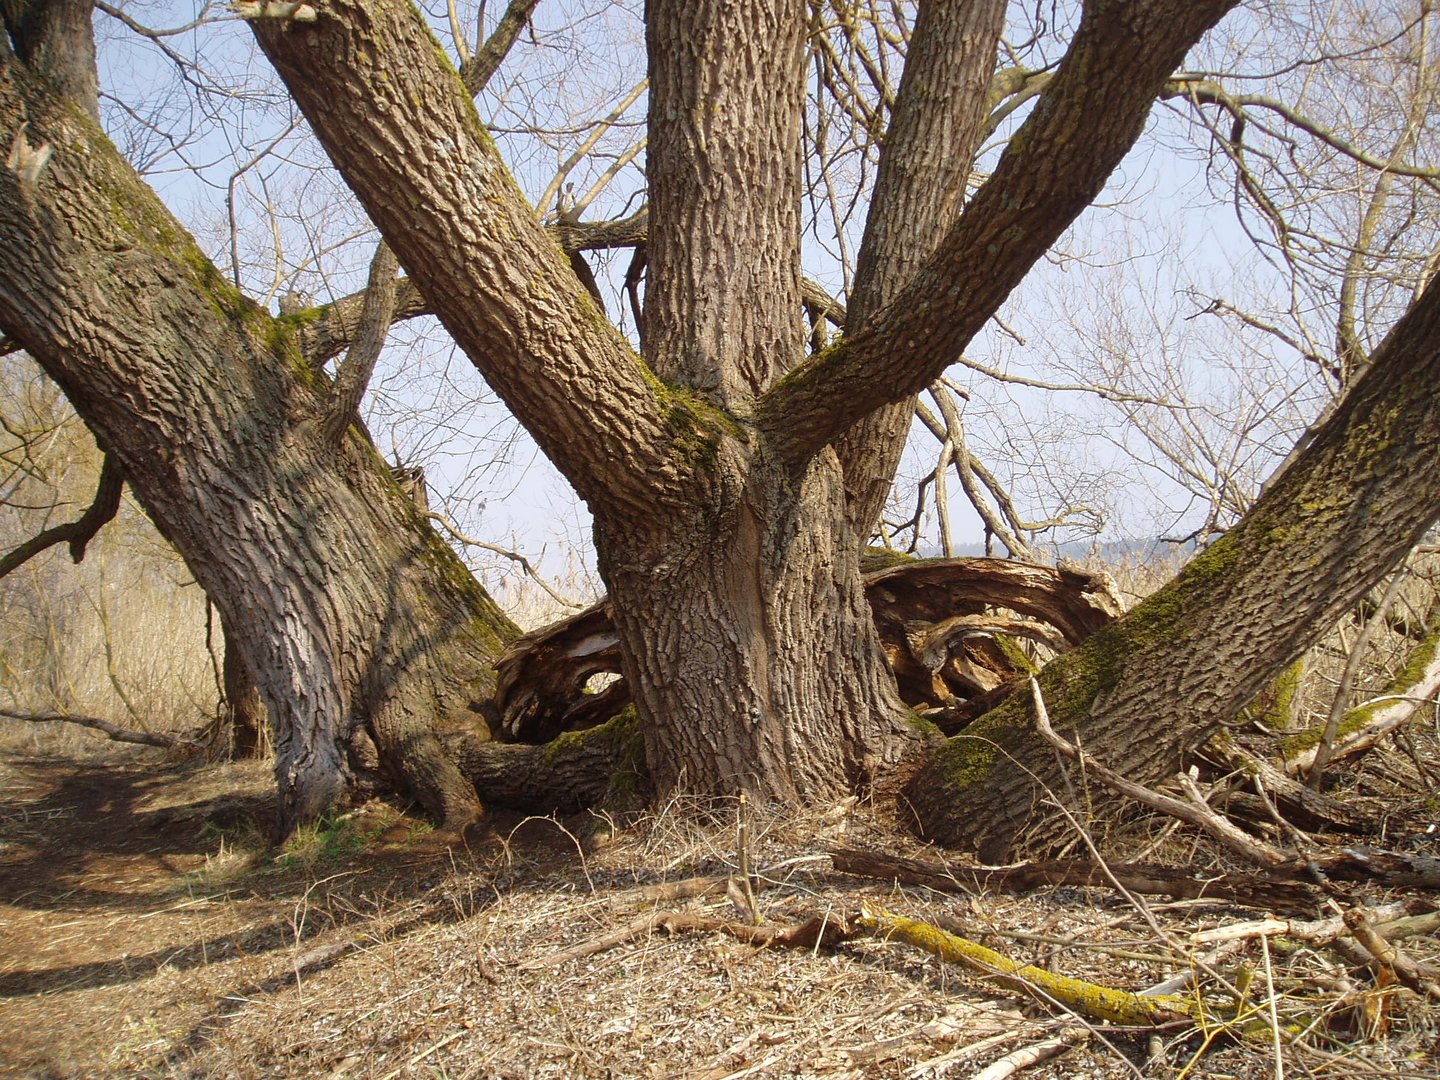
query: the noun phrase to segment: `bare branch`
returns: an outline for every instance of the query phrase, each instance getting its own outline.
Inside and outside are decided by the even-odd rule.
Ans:
[[[118,511],[124,484],[123,472],[114,458],[107,455],[104,460],[96,493],[91,505],[78,520],[47,529],[0,558],[0,579],[4,577],[35,556],[57,544],[68,543],[73,562],[82,562],[88,544],[103,526],[114,518]]]
[[[325,434],[332,442],[339,439],[355,418],[393,319],[396,298],[398,261],[386,243],[382,239],[372,260],[355,337],[337,373],[330,399],[325,424]]]
[[[1440,181],[1440,169],[1408,165],[1399,161],[1378,158],[1356,147],[1282,101],[1261,95],[1231,95],[1218,83],[1210,79],[1182,74],[1167,82],[1160,96],[1165,99],[1183,97],[1197,104],[1208,104],[1221,107],[1238,121],[1254,121],[1246,110],[1261,109],[1275,113],[1292,126],[1303,131],[1358,163],[1375,170],[1395,175],[1424,179],[1435,186],[1435,181]]]
[[[1069,52],[989,179],[974,196],[954,228],[910,285],[854,336],[803,363],[765,395],[758,410],[762,426],[784,453],[798,460],[818,451],[878,408],[919,392],[955,360],[1035,263],[1095,197],[1140,134],[1158,92],[1190,46],[1233,5],[1236,0],[1206,0],[1200,3],[1151,0],[1147,3],[1088,5]]]
[[[538,0],[512,0],[494,31],[475,55],[462,63],[461,76],[465,86],[472,96],[480,94],[508,54],[538,4]],[[457,34],[457,42],[464,40]]]
[[[466,535],[447,516],[433,512],[426,512],[425,516],[441,525],[455,540],[465,545],[479,548],[518,563],[526,575],[532,579],[556,602],[569,609],[576,610],[585,606],[560,595],[541,577],[527,558],[518,552]]]
[[[114,741],[172,749],[190,741],[169,736],[125,728],[110,721],[85,715],[52,713],[28,714],[0,706],[0,717],[31,723],[69,723],[100,731]]]
[[[269,21],[251,23],[254,33],[341,174],[456,342],[581,496],[593,503],[653,511],[656,502],[679,498],[687,472],[696,467],[670,449],[678,436],[651,376],[621,333],[607,324],[523,197],[464,89],[444,72],[443,58],[421,13],[410,4],[384,0],[377,5],[333,0],[325,17],[298,36]],[[356,58],[353,65],[316,65],[316,51]],[[377,108],[373,94],[356,92],[360,87],[382,87],[388,109]]]
[[[1030,682],[1037,730],[1046,741],[1067,758],[1079,764],[1086,774],[1093,776],[1109,788],[1154,809],[1201,828],[1234,852],[1267,869],[1291,867],[1297,860],[1270,845],[1251,837],[1208,806],[1190,778],[1182,773],[1178,778],[1191,800],[1183,801],[1161,794],[1121,776],[1055,733],[1052,727],[1038,682],[1033,677]]]

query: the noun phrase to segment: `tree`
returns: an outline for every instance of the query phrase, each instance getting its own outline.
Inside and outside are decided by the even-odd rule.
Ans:
[[[423,300],[589,506],[647,765],[659,790],[736,791],[784,801],[831,799],[929,755],[908,796],[931,834],[997,851],[1053,828],[1054,814],[1036,814],[1035,780],[1057,780],[1015,704],[991,713],[980,730],[943,744],[899,702],[863,592],[859,556],[889,486],[914,399],[955,360],[1034,265],[1103,189],[1187,52],[1236,0],[1088,2],[1067,49],[988,177],[967,200],[964,191],[983,131],[1005,4],[928,0],[919,7],[882,152],[841,341],[808,353],[799,220],[807,10],[798,0],[655,0],[646,11],[650,65],[643,357],[610,322],[513,181],[471,99],[534,5],[513,4],[491,44],[456,73],[421,14],[406,0],[330,0],[319,4],[245,4],[262,49]],[[534,768],[536,756],[484,751],[486,663],[511,629],[393,484],[351,416],[396,286],[382,247],[359,315],[324,312],[353,346],[334,384],[315,369],[316,315],[270,316],[232,288],[117,155],[96,126],[86,0],[8,0],[9,48],[0,55],[0,116],[14,167],[0,178],[0,325],[55,377],[219,607],[273,716],[287,825],[317,814],[351,782],[368,732],[379,758],[452,825],[478,813],[476,791],[505,789],[506,761]],[[1160,595],[1045,672],[1055,716],[1090,735],[1108,722],[1118,743],[1147,745],[1135,772],[1148,779],[1254,692],[1407,549],[1440,509],[1434,476],[1394,486],[1384,472],[1434,458],[1439,291],[1419,297],[1336,413],[1239,527]],[[554,754],[544,782],[564,783]]]

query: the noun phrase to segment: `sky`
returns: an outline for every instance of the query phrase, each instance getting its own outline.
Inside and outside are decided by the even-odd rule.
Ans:
[[[1102,195],[966,354],[1000,379],[963,365],[953,370],[972,450],[1009,484],[1023,513],[1032,519],[1071,514],[1055,538],[1079,543],[1183,536],[1244,504],[1330,395],[1316,367],[1277,337],[1214,311],[1216,299],[1289,330],[1329,334],[1325,293],[1253,239],[1264,225],[1236,194],[1233,169],[1185,103],[1158,106],[1146,134]],[[268,307],[290,291],[324,302],[359,288],[376,239],[237,20],[190,2],[123,3],[122,13],[147,27],[183,28],[155,40],[105,15],[99,16],[104,114],[112,135],[225,272]],[[366,402],[368,424],[386,455],[427,468],[433,502],[470,534],[527,553],[554,581],[593,589],[587,511],[430,318],[396,326]],[[580,196],[643,136],[643,32],[636,2],[542,0],[534,24],[479,105],[524,191],[536,200],[599,118],[630,96],[635,101],[569,176]],[[1242,90],[1288,91],[1322,106],[1357,99],[1322,64],[1285,71],[1287,32],[1331,41],[1299,18],[1340,19],[1345,4],[1270,4],[1263,19],[1245,10],[1231,17],[1190,64],[1200,68],[1239,64],[1269,77],[1239,84]],[[817,199],[805,244],[806,272],[837,292],[846,280],[840,253],[858,246],[863,194],[837,238],[828,201]],[[1036,15],[1065,23],[1066,5],[1016,6],[1009,39],[1038,38],[1017,54],[1034,66],[1058,56],[1060,45]],[[640,205],[642,151],[587,208],[586,219],[623,215]],[[630,329],[618,290],[628,252],[598,260],[610,312]],[[956,542],[977,544],[982,529],[952,480],[949,493]],[[913,438],[901,473],[912,480],[932,467],[938,445],[925,435]],[[492,586],[507,579],[509,564],[473,550],[467,553]],[[832,169],[842,198],[862,177],[854,154]],[[1362,196],[1332,191],[1338,233]],[[1109,395],[1039,388],[1023,382],[1109,387]],[[1289,211],[1311,223],[1320,208],[1291,193]],[[432,5],[428,15],[442,36],[449,30],[445,8]],[[931,512],[923,545],[938,542]],[[463,24],[473,26],[476,10],[460,6]]]

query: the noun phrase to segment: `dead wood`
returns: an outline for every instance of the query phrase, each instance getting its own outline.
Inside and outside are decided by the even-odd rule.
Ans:
[[[621,715],[601,726],[588,728],[541,745],[482,742],[464,735],[452,739],[449,749],[459,771],[472,782],[483,801],[541,813],[570,812],[589,807],[644,799],[650,793],[637,729]]]
[[[100,731],[113,741],[171,749],[190,744],[191,740],[126,728],[104,719],[82,715],[53,713],[33,714],[23,713],[7,708],[0,708],[0,716],[10,719],[33,723],[69,723]]]
[[[1390,970],[1400,982],[1416,992],[1440,1001],[1440,971],[1433,966],[1416,962],[1391,941],[1382,936],[1363,910],[1353,909],[1345,913],[1344,921],[1351,934],[1375,959],[1377,963]]]
[[[1322,856],[1314,860],[1321,871],[1332,879],[1374,882],[1388,888],[1409,888],[1440,889],[1440,858],[1389,851],[1363,846],[1355,846]]]
[[[866,573],[866,590],[885,651],[905,702],[919,709],[943,711],[952,728],[971,712],[966,704],[983,699],[992,704],[1025,669],[1013,639],[1029,639],[1053,652],[1072,647],[1123,612],[1117,590],[1107,574],[1087,572],[1067,564],[1055,568],[1004,560],[973,558],[905,561]],[[619,645],[608,603],[603,601],[572,616],[514,640],[497,662],[496,702],[501,739],[542,744],[561,734],[601,724],[630,704],[630,693],[620,677],[596,694],[585,691],[593,675],[620,673]]]
[[[1242,773],[1257,790],[1257,794],[1235,791],[1224,796],[1223,806],[1226,811],[1256,821],[1269,820],[1269,814],[1260,791],[1268,795],[1287,822],[1300,829],[1322,832],[1343,832],[1355,835],[1374,835],[1380,825],[1376,818],[1350,804],[1307,786],[1233,742],[1226,744],[1214,739],[1199,755],[1213,766]]]
[[[974,1080],[1006,1080],[1018,1072],[1049,1060],[1089,1041],[1091,1033],[1083,1027],[1072,1027],[1065,1030],[1058,1036],[1019,1048],[1002,1057],[977,1074]]]
[[[835,870],[843,873],[964,894],[998,891],[1019,892],[1053,885],[1113,887],[1112,878],[1127,890],[1142,895],[1168,895],[1179,899],[1208,898],[1279,911],[1312,912],[1321,898],[1317,890],[1300,882],[1280,881],[1263,874],[1224,874],[1202,878],[1189,869],[1147,864],[1112,863],[1102,870],[1099,864],[1084,860],[1060,860],[1028,863],[1009,867],[952,866],[942,862],[901,857],[882,852],[833,847],[829,852]]]
[[[1329,747],[1324,761],[1328,763],[1369,750],[1386,735],[1405,724],[1426,708],[1434,708],[1434,700],[1440,693],[1440,634],[1430,633],[1411,651],[1401,672],[1383,694],[1345,713],[1338,723],[1339,735]],[[1321,746],[1325,744],[1322,732],[1313,729],[1289,737],[1283,770],[1293,775],[1310,773],[1314,769]]]
[[[1201,1018],[1204,1014],[1190,999],[1176,995],[1141,996],[1130,992],[1058,974],[1034,965],[1022,964],[998,952],[926,922],[882,911],[865,909],[854,920],[857,929],[885,940],[898,940],[934,954],[949,963],[959,964],[990,978],[1003,987],[1061,1005],[1092,1020],[1117,1024],[1149,1026]]]
[[[526,971],[555,967],[568,961],[593,955],[615,948],[632,940],[661,931],[668,933],[695,932],[722,933],[748,944],[759,947],[781,947],[811,950],[835,944],[847,938],[852,932],[847,922],[833,914],[823,914],[791,927],[758,926],[685,912],[657,911],[638,918],[618,929],[567,949],[528,961],[518,966],[519,970]]]
[[[1032,677],[1030,685],[1035,712],[1035,726],[1040,735],[1066,758],[1081,766],[1086,774],[1093,777],[1108,788],[1151,808],[1196,826],[1245,859],[1270,870],[1295,868],[1298,858],[1246,833],[1210,807],[1189,775],[1182,773],[1176,778],[1189,798],[1184,801],[1159,793],[1119,775],[1053,732],[1038,681]]]

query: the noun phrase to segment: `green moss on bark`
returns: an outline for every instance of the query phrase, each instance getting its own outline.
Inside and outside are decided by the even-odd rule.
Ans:
[[[1377,697],[1403,696],[1419,683],[1434,660],[1440,645],[1440,628],[1436,629],[1412,650],[1405,663]],[[1392,701],[1382,701],[1350,709],[1343,715],[1337,728],[1337,742],[1362,729],[1383,709],[1396,703]],[[1294,734],[1282,741],[1280,747],[1282,757],[1287,760],[1301,756],[1319,745],[1324,733],[1324,725],[1317,725]]]

